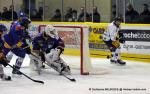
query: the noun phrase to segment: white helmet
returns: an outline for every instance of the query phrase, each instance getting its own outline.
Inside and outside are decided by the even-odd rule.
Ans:
[[[47,25],[45,29],[46,36],[47,35],[48,35],[52,37],[53,38],[57,36],[58,36],[58,34],[54,26],[50,25]]]

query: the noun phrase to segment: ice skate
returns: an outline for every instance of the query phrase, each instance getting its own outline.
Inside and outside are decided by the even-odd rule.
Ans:
[[[11,81],[11,76],[8,76],[4,74],[0,74],[0,78],[5,81]]]
[[[22,73],[18,71],[20,68],[20,67],[13,65],[14,69],[12,70],[12,74],[15,75],[22,75]]]
[[[117,63],[121,65],[125,65],[127,63],[123,61],[119,59],[118,58]]]

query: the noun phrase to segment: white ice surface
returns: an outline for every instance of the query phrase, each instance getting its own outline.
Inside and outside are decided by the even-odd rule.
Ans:
[[[0,79],[0,94],[150,94],[150,64],[146,63],[129,61],[125,61],[127,62],[126,66],[121,66],[114,64],[110,64],[109,60],[106,59],[92,58],[92,65],[96,70],[100,72],[102,71],[102,74],[92,75],[83,76],[78,73],[80,73],[77,67],[79,66],[79,57],[63,56],[64,60],[66,60],[70,65],[72,69],[72,75],[76,80],[76,82],[72,82],[68,80],[62,76],[58,75],[58,73],[49,68],[42,70],[42,74],[40,75],[34,72],[31,72],[29,68],[25,67],[24,67],[20,70],[35,79],[44,81],[45,82],[44,86],[43,84],[35,83],[23,76],[18,78],[19,77],[12,77],[12,81],[1,81]],[[5,70],[6,74],[11,75],[11,73],[12,69],[8,67]],[[121,91],[115,89],[132,89],[130,91],[128,90],[123,90]],[[103,90],[107,88],[110,89],[114,89],[116,90]],[[23,64],[23,66],[27,66],[29,64]],[[144,89],[142,90],[132,90],[134,89]],[[91,88],[91,90],[88,89]],[[95,90],[93,89],[97,89],[97,90]],[[98,89],[102,89],[100,90],[98,90]],[[77,68],[72,68],[75,67]]]

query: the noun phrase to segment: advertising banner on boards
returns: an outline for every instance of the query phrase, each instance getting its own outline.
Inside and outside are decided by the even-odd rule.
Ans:
[[[122,24],[121,26],[121,30],[124,34],[126,41],[126,43],[121,45],[122,49],[120,50],[124,53],[139,54],[150,54],[150,26],[146,26],[142,25],[139,26],[131,25]],[[108,50],[107,46],[105,44],[102,39],[103,32],[104,33],[107,29],[107,27],[109,23],[100,23],[96,24],[90,23],[86,24],[86,23],[83,25],[89,27],[88,31],[89,33],[89,45],[90,49],[101,50]],[[37,35],[38,34],[38,30],[40,25],[53,24],[49,22],[50,23],[37,23],[39,22],[35,23],[36,22],[32,23],[29,29],[29,32],[33,37]],[[83,24],[82,25],[76,24],[64,24],[66,23],[62,24],[67,26],[71,25],[78,26],[82,26]],[[10,25],[11,24],[6,22],[4,24],[8,27],[8,31],[10,26]],[[57,25],[57,23],[54,24]]]

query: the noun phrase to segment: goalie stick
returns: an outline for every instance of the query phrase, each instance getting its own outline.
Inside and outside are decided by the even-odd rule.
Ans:
[[[30,77],[17,69],[12,66],[13,65],[7,64],[9,66],[15,70],[19,71],[20,73],[26,77],[34,82],[35,82],[39,83],[44,84],[44,82],[39,80],[36,80]]]
[[[57,73],[58,71],[57,72],[56,69],[53,68],[45,62],[38,58],[35,54],[31,53],[32,57],[33,56],[42,62],[56,71]],[[73,78],[66,76],[68,75],[62,74],[61,73],[62,76],[73,82],[75,82],[77,81]]]

